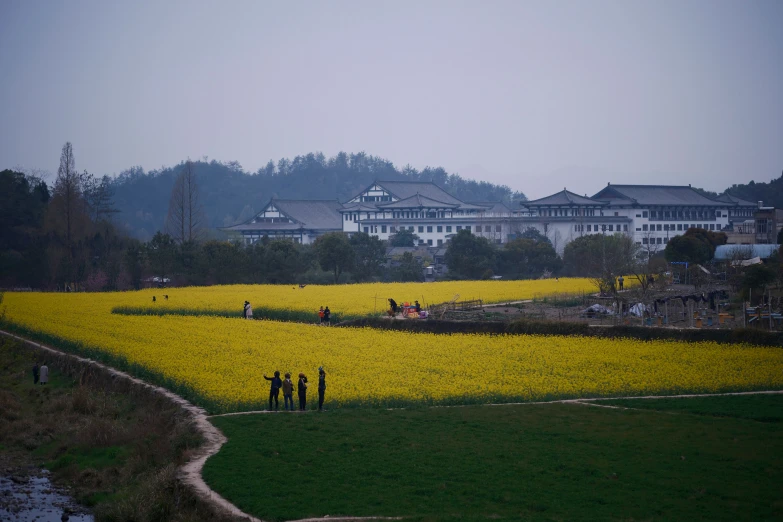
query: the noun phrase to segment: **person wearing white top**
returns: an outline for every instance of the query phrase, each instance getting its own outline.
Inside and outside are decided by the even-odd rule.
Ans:
[[[40,368],[40,378],[39,380],[40,384],[44,385],[48,383],[48,377],[49,371],[48,367],[45,362]]]

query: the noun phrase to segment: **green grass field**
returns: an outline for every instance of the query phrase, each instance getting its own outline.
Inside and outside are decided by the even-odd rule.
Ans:
[[[731,417],[754,420],[762,422],[783,422],[783,394],[773,395],[758,394],[760,395],[745,395],[718,397],[666,398],[647,400],[620,399],[614,400],[598,401],[596,404],[611,405],[634,408],[676,412],[719,417]]]
[[[203,474],[210,486],[246,511],[270,521],[329,515],[402,516],[418,520],[770,520],[783,518],[783,423],[752,421],[780,417],[783,396],[698,399],[633,400],[613,401],[628,407],[665,409],[677,415],[651,410],[620,410],[568,404],[390,410],[345,410],[308,414],[268,414],[212,418],[229,439],[219,454],[208,461]]]

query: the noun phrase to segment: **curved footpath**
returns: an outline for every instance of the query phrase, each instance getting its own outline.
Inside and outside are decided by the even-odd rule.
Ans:
[[[207,412],[167,389],[149,383],[96,361],[66,352],[38,343],[0,329],[0,334],[54,355],[70,358],[87,366],[95,367],[117,378],[126,380],[132,384],[161,395],[184,410],[191,418],[204,439],[204,443],[192,455],[191,460],[180,468],[180,479],[192,488],[197,496],[218,510],[239,518],[253,522],[265,522],[244,512],[213,490],[204,482],[201,473],[208,458],[216,454],[227,440],[221,431],[209,422]],[[334,521],[399,520],[399,517],[331,517],[327,515],[322,518],[309,518],[290,522],[313,522],[327,520]]]
[[[115,369],[98,362],[52,348],[5,331],[0,330],[0,334],[17,340],[25,344],[55,355],[69,357],[85,365],[98,368],[108,373],[114,377],[126,380],[135,385],[161,395],[184,410],[192,419],[196,427],[204,438],[204,444],[195,451],[191,460],[180,469],[180,476],[182,481],[192,487],[199,497],[205,500],[216,508],[231,515],[244,518],[253,522],[264,522],[245,513],[214,491],[206,484],[201,476],[201,471],[207,459],[218,452],[227,439],[222,433],[207,420],[207,414],[205,410],[192,404],[188,401],[167,389],[147,383],[124,372]]]
[[[198,496],[218,510],[240,518],[254,522],[265,522],[242,511],[209,487],[203,480],[201,473],[207,459],[218,452],[227,439],[208,419],[212,417],[269,413],[268,411],[257,411],[239,412],[209,416],[206,411],[167,389],[149,383],[96,361],[66,352],[38,343],[0,329],[0,334],[14,339],[40,350],[59,356],[68,357],[85,365],[101,369],[114,377],[126,380],[135,385],[161,395],[184,410],[189,415],[204,438],[204,444],[195,451],[190,461],[181,467],[180,474],[181,480],[190,486]],[[597,404],[602,400],[621,399],[652,399],[765,394],[782,394],[783,390],[740,392],[709,394],[693,394],[665,396],[613,397],[556,400],[554,401],[490,404],[484,406],[531,405],[535,404],[572,403],[621,409],[632,409],[622,407]],[[372,520],[399,520],[400,517],[332,517],[327,515],[322,518],[309,518],[291,522],[353,521]],[[436,408],[466,407],[458,404],[457,406],[432,406]]]

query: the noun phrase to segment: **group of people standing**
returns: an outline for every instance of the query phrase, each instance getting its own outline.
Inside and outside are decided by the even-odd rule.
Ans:
[[[38,385],[39,384],[44,385],[48,383],[49,369],[45,361],[39,368],[37,361],[32,370],[33,375],[34,385]]]
[[[294,387],[290,372],[285,374],[285,380],[280,380],[280,371],[275,371],[273,377],[268,377],[265,373],[263,376],[265,380],[271,381],[269,400],[269,411],[273,410],[273,401],[275,411],[279,410],[279,393],[282,388],[284,400],[284,407],[286,411],[294,411],[293,391]],[[299,373],[299,377],[297,388],[299,403],[299,411],[306,411],[306,398],[308,386],[308,380],[304,373]],[[319,367],[318,396],[318,410],[322,411],[325,397],[326,383],[326,373],[322,367]]]
[[[414,310],[417,315],[421,312],[421,306],[417,299],[414,303],[415,304],[411,305],[407,302],[401,307],[394,299],[390,298],[388,300],[390,308],[388,312],[389,316],[394,316],[402,309],[404,315],[410,310]]]
[[[321,325],[325,324],[330,326],[331,312],[328,306],[325,309],[322,305],[318,311],[319,321]]]

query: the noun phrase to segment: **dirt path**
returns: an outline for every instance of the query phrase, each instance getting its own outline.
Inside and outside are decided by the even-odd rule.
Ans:
[[[479,406],[490,407],[520,406],[533,405],[558,404],[558,403],[567,404],[571,403],[592,405],[620,409],[632,409],[623,407],[603,405],[595,404],[601,401],[617,400],[622,399],[643,399],[647,400],[681,398],[715,397],[724,396],[759,395],[768,394],[783,394],[783,390],[762,390],[760,391],[715,393],[707,394],[687,394],[652,396],[625,396],[590,398],[579,398],[544,401],[498,403],[432,406],[429,408],[462,408]],[[282,413],[278,411],[260,410],[252,410],[254,411],[236,412],[212,415],[207,418],[244,415],[267,414]],[[388,408],[394,410],[407,408]],[[304,413],[314,413],[314,410]]]
[[[196,494],[219,510],[240,518],[254,522],[264,522],[245,513],[210,488],[204,481],[201,474],[204,464],[209,457],[217,453],[226,441],[225,436],[214,426],[209,422],[206,411],[165,388],[153,385],[120,371],[90,359],[71,354],[37,343],[16,335],[0,330],[1,334],[43,351],[57,355],[70,357],[85,365],[99,368],[118,378],[127,380],[140,387],[148,389],[167,398],[189,414],[204,438],[204,444],[194,453],[189,462],[182,467],[180,473],[182,481],[192,487]]]

